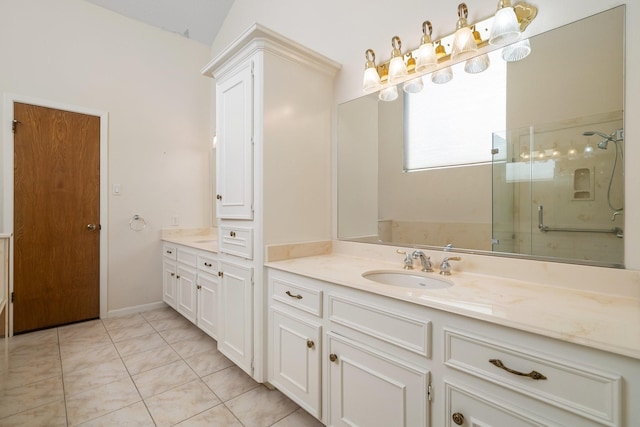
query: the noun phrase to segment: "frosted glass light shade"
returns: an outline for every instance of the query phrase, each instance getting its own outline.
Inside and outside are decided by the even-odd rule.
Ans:
[[[379,99],[383,101],[393,101],[398,98],[398,94],[397,87],[395,86],[389,86],[379,92]]]
[[[396,83],[408,76],[408,71],[405,64],[403,59],[400,55],[391,59],[389,66],[389,82],[392,84]]]
[[[499,46],[508,44],[514,42],[519,38],[521,33],[519,24],[513,7],[503,7],[497,11],[491,28],[489,40],[490,44]]]
[[[490,60],[488,54],[484,54],[470,59],[466,61],[464,68],[465,72],[472,74],[480,73],[486,70],[490,65]]]
[[[408,81],[403,84],[403,90],[408,93],[418,93],[422,91],[424,87],[424,85],[423,80],[421,76],[418,77]]]
[[[421,44],[417,54],[416,67],[416,72],[422,73],[425,72],[425,73],[433,71],[438,68],[438,61],[436,55],[434,44],[432,43]]]
[[[530,54],[531,50],[529,39],[526,39],[510,45],[503,48],[502,53],[502,57],[505,61],[510,62],[514,62],[519,61],[525,58]]]
[[[452,80],[453,76],[453,72],[450,66],[435,72],[431,75],[432,82],[436,84],[443,84],[447,83]]]
[[[451,55],[452,60],[463,60],[475,55],[478,49],[475,39],[472,32],[469,27],[464,27],[457,30],[454,37]]]
[[[363,90],[367,92],[379,90],[382,86],[380,77],[374,67],[370,67],[365,69],[363,81]]]

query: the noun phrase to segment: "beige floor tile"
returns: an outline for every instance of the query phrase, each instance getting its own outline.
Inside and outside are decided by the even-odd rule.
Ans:
[[[177,311],[170,307],[167,306],[162,308],[146,311],[140,313],[147,321],[154,320],[171,317],[181,316]]]
[[[0,391],[0,419],[12,415],[22,412],[56,401],[63,400],[63,392],[62,379],[60,376],[51,378],[35,383],[2,391]]]
[[[61,364],[60,360],[50,358],[28,364],[22,364],[14,366],[12,360],[0,370],[0,390],[10,389],[38,382],[52,377],[59,378],[62,373]]]
[[[180,341],[197,337],[206,336],[203,332],[194,325],[190,323],[189,324],[164,330],[159,332],[166,341],[170,344]]]
[[[0,427],[12,427],[21,426],[30,427],[28,426],[67,427],[67,422],[65,404],[64,400],[60,400],[53,402],[4,418],[0,419]]]
[[[225,403],[225,404],[231,411],[242,423],[246,427],[266,427],[284,418],[298,409],[297,405],[277,390],[268,390],[265,386],[260,386]]]
[[[63,344],[70,341],[78,341],[97,336],[106,334],[106,330],[101,320],[98,319],[94,320],[78,323],[58,328],[59,344]]]
[[[223,405],[218,405],[176,425],[178,427],[208,427],[212,426],[229,427],[243,427],[237,418]]]
[[[208,409],[220,404],[220,400],[215,396],[203,382],[199,380],[195,380],[152,397],[145,401],[154,420],[159,427],[166,426],[170,426],[187,419]]]
[[[233,362],[232,362],[220,352],[216,350],[217,351],[199,353],[186,359],[185,360],[198,376],[202,377],[232,366],[233,366]]]
[[[178,316],[149,320],[149,324],[157,331],[162,331],[178,327],[185,327],[191,324],[187,319],[180,315],[176,315]]]
[[[298,409],[297,411],[278,422],[272,425],[271,427],[323,427],[324,425],[319,421],[308,413],[302,409]]]
[[[236,366],[232,366],[202,378],[205,383],[223,402],[225,402],[246,392],[261,385]]]
[[[151,334],[156,332],[151,326],[150,324],[146,322],[139,324],[121,328],[110,330],[109,334],[111,338],[114,342],[119,342],[127,339],[136,338],[142,336]]]
[[[163,347],[161,347],[123,357],[122,359],[127,369],[131,375],[134,375],[143,372],[180,360],[180,356],[166,343]]]
[[[125,340],[115,343],[117,350],[122,357],[156,348],[165,346],[168,343],[157,333],[155,332],[151,334]]]
[[[79,426],[86,427],[111,427],[115,426],[122,427],[153,427],[155,425],[144,403],[141,401],[115,411],[82,424]]]
[[[70,396],[78,393],[82,393],[96,387],[111,383],[117,380],[128,376],[129,374],[122,361],[118,358],[107,362],[71,372],[64,375],[65,396]]]
[[[188,358],[202,352],[213,352],[217,351],[217,342],[206,334],[203,334],[196,337],[172,343],[171,345],[181,357]]]
[[[96,347],[67,349],[61,348],[62,369],[64,374],[96,365],[116,359],[120,357],[113,343],[108,343],[108,344]]]
[[[103,323],[107,331],[110,331],[114,329],[118,329],[122,328],[135,326],[140,324],[147,323],[146,319],[138,313],[128,315],[115,317],[103,319]]]
[[[67,397],[67,412],[69,425],[74,426],[99,417],[128,406],[141,400],[140,395],[130,377],[126,377],[111,383],[96,387],[85,392],[73,395]]]
[[[180,360],[133,376],[132,377],[139,391],[143,398],[147,398],[164,392],[170,389],[194,380],[198,378],[191,368],[183,361]]]
[[[0,372],[8,367],[15,367],[36,364],[50,360],[60,360],[59,347],[57,343],[47,343],[40,346],[26,346],[20,347],[12,351],[0,352]]]
[[[57,327],[45,330],[32,332],[26,334],[16,335],[6,340],[6,344],[9,352],[13,352],[28,348],[37,348],[46,344],[58,344],[58,334]]]
[[[110,337],[106,331],[97,332],[96,335],[78,336],[74,337],[73,339],[60,342],[60,349],[61,355],[71,352],[83,351],[87,352],[95,348],[105,346],[113,343]]]

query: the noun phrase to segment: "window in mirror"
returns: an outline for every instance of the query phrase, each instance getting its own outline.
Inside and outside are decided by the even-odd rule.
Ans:
[[[404,144],[404,171],[411,171],[435,168],[492,163],[491,150],[492,146],[491,133],[497,129],[504,129],[506,125],[506,77],[507,63],[501,59],[499,50],[490,53],[490,72],[471,74],[464,72],[464,62],[453,66],[454,77],[449,83],[441,85],[432,83],[429,78],[425,76],[425,88],[421,93],[407,94],[404,98],[405,125]]]

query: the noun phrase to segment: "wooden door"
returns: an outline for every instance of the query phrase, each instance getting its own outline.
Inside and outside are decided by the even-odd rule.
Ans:
[[[13,312],[15,333],[22,332],[99,317],[99,257],[100,227],[99,223],[100,141],[100,117],[93,116],[14,102],[14,120],[18,121],[14,138],[14,297]]]

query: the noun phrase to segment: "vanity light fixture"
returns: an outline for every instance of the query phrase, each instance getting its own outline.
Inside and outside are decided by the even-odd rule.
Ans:
[[[436,70],[438,67],[438,59],[434,45],[431,39],[432,31],[432,25],[430,21],[424,21],[422,27],[423,35],[421,39],[421,44],[418,50],[415,71],[421,73],[427,73]]]
[[[501,46],[517,41],[521,34],[521,30],[516,13],[509,0],[499,0],[498,7],[491,30],[489,40],[489,44]]]
[[[397,88],[394,84],[383,89],[379,92],[379,99],[383,101],[393,101],[398,98],[398,93]]]
[[[371,49],[367,49],[365,53],[365,57],[366,59],[364,76],[363,81],[363,89],[368,92],[373,91],[379,90],[382,86],[381,79],[376,69],[375,60],[375,52]]]
[[[406,81],[403,85],[403,90],[407,93],[418,93],[422,91],[424,87],[424,84],[422,76],[419,76],[411,80]]]
[[[408,76],[408,71],[404,59],[402,52],[401,54],[402,42],[398,36],[394,36],[391,43],[393,48],[391,54],[391,60],[389,66],[389,84],[395,84],[399,82]]]
[[[446,67],[436,71],[431,75],[431,79],[433,83],[438,84],[443,84],[447,83],[452,80],[453,76],[453,72],[451,67]]]
[[[480,73],[486,70],[490,65],[490,59],[487,53],[483,54],[467,60],[464,67],[465,72],[472,74]],[[476,45],[481,45],[482,41],[480,33],[474,28],[473,30],[473,34]]]
[[[508,62],[512,62],[519,61],[527,57],[531,52],[531,47],[529,39],[525,39],[504,47],[501,55],[504,60]]]
[[[452,46],[451,59],[454,60],[459,60],[466,59],[476,54],[478,48],[473,33],[469,27],[467,20],[468,14],[468,10],[465,2],[458,5],[458,16],[459,18],[456,25],[456,31],[454,37]]]

